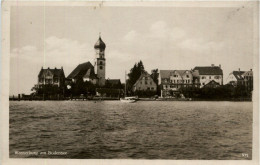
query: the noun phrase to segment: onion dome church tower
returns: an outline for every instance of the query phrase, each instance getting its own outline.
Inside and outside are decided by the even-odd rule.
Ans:
[[[98,81],[100,86],[104,86],[105,84],[105,68],[106,70],[105,65],[106,67],[105,62],[105,50],[106,46],[104,42],[102,40],[100,35],[99,38],[95,45],[94,46],[96,55],[95,56],[95,62],[94,64],[95,72],[99,80]]]

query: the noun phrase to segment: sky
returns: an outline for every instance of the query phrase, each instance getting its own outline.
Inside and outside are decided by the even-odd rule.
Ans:
[[[65,7],[53,6],[41,7],[19,6],[21,7],[11,7],[10,46],[11,57],[10,62],[10,95],[15,95],[20,93],[31,94],[31,89],[37,82],[37,76],[42,67],[59,68],[63,68],[67,77],[78,64],[89,61],[93,64],[95,54],[94,49],[94,45],[98,38],[100,32],[103,40],[106,44],[105,56],[106,60],[106,78],[115,79],[120,79],[123,83],[125,71],[129,72],[130,68],[136,63],[142,59],[145,69],[150,73],[152,69],[185,69],[189,70],[197,66],[221,65],[224,75],[224,82],[230,72],[239,68],[242,70],[250,70],[253,66],[253,9],[247,6],[241,6],[240,8],[230,7],[112,7],[104,7],[100,8],[88,7]]]

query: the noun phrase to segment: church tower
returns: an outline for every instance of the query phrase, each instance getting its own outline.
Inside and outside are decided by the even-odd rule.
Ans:
[[[95,45],[94,44],[95,52],[95,61],[94,65],[95,69],[95,74],[96,72],[98,79],[99,77],[99,84],[100,86],[104,86],[105,84],[105,68],[106,70],[105,65],[105,50],[106,46],[104,42],[102,40],[100,35],[99,38]]]

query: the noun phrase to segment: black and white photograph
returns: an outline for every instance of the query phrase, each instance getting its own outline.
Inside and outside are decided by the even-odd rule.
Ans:
[[[44,1],[35,3],[17,2],[8,5],[2,4],[2,16],[6,11],[9,15],[9,33],[2,36],[2,41],[8,36],[7,42],[8,47],[2,46],[9,54],[2,54],[2,67],[9,67],[6,71],[2,69],[1,99],[6,100],[5,111],[0,115],[6,114],[7,144],[3,151],[8,159],[18,161],[44,159],[63,159],[134,160],[188,160],[235,160],[255,164],[259,163],[258,152],[258,107],[259,51],[258,34],[258,1],[205,2],[148,2],[122,3],[101,1],[70,3]]]

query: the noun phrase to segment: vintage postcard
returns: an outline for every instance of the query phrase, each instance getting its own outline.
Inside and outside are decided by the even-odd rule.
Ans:
[[[88,1],[75,2],[69,1],[14,1],[2,1],[2,41],[1,76],[1,164],[103,164],[233,164],[255,165],[259,163],[259,26],[259,1],[232,1],[222,2],[206,1],[188,2],[172,1],[162,2],[134,1],[130,2]]]

